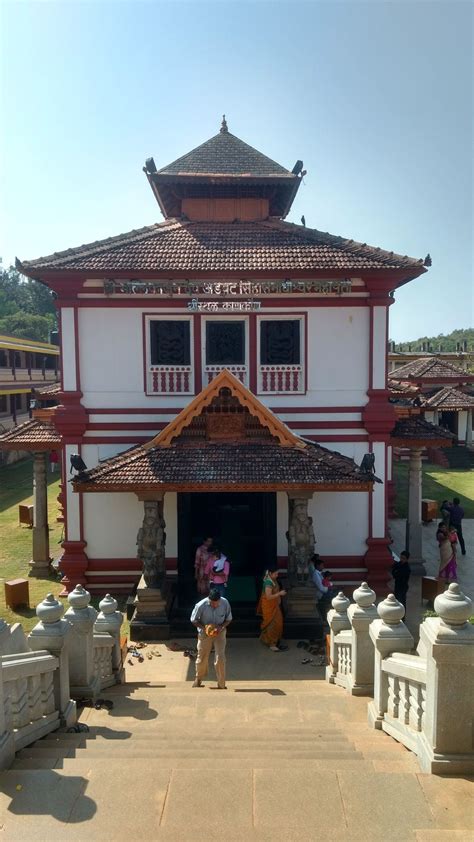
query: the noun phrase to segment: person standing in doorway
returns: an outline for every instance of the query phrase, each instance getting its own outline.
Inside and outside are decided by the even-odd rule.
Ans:
[[[198,631],[198,635],[196,667],[196,674],[193,687],[203,687],[203,679],[207,676],[209,656],[214,645],[215,656],[214,665],[219,689],[226,689],[225,676],[225,669],[226,629],[232,620],[231,606],[225,597],[221,597],[218,589],[212,588],[208,596],[195,605],[191,615],[191,621]]]
[[[225,595],[228,580],[230,573],[230,564],[227,558],[221,551],[219,547],[215,546],[210,553],[206,569],[206,576],[208,577],[209,587],[218,590],[221,596]]]
[[[459,497],[453,498],[453,502],[450,513],[450,526],[456,530],[458,540],[461,548],[461,552],[463,556],[466,555],[465,544],[462,529],[462,521],[464,517],[464,510],[461,506]]]
[[[195,573],[196,585],[198,593],[203,595],[208,593],[209,587],[209,580],[206,571],[210,553],[210,548],[213,541],[212,537],[207,537],[197,549],[195,556]]]
[[[410,553],[405,550],[400,554],[400,560],[393,563],[391,573],[394,580],[394,594],[398,602],[399,602],[404,606],[406,614],[406,600],[411,572],[409,561]]]

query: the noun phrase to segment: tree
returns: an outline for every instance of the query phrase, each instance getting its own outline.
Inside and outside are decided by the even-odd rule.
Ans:
[[[0,318],[0,334],[4,334],[15,337],[47,342],[49,341],[50,331],[53,330],[55,325],[54,316],[50,314],[44,316],[18,311]]]

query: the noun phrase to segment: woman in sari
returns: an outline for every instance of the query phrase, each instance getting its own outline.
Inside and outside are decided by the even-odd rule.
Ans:
[[[280,641],[283,633],[283,617],[281,609],[281,597],[286,595],[286,590],[281,590],[277,582],[278,572],[276,569],[271,570],[269,569],[264,572],[262,592],[257,608],[257,614],[262,615],[261,631],[260,640],[272,651],[276,652],[285,650],[288,647],[280,645]]]
[[[440,524],[436,536],[439,544],[440,558],[439,577],[447,579],[449,581],[457,581],[457,576],[456,549],[457,539],[456,529],[450,529],[444,524]]]
[[[210,554],[210,549],[213,540],[211,537],[207,537],[197,549],[195,557],[195,573],[196,585],[198,593],[204,595],[208,593],[209,589],[209,579],[206,570]]]

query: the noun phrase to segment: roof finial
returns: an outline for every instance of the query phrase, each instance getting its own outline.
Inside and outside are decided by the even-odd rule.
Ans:
[[[225,116],[225,113],[222,118],[222,122],[220,130],[220,133],[228,133],[228,128]]]

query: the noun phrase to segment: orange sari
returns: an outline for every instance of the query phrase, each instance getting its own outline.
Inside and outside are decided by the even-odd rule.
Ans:
[[[260,641],[268,646],[273,646],[277,645],[283,635],[283,617],[280,606],[280,598],[274,599],[268,599],[265,593],[265,587],[272,587],[272,593],[276,593],[279,589],[279,585],[270,578],[263,579],[263,588],[261,596],[257,606],[257,614],[262,616]]]

